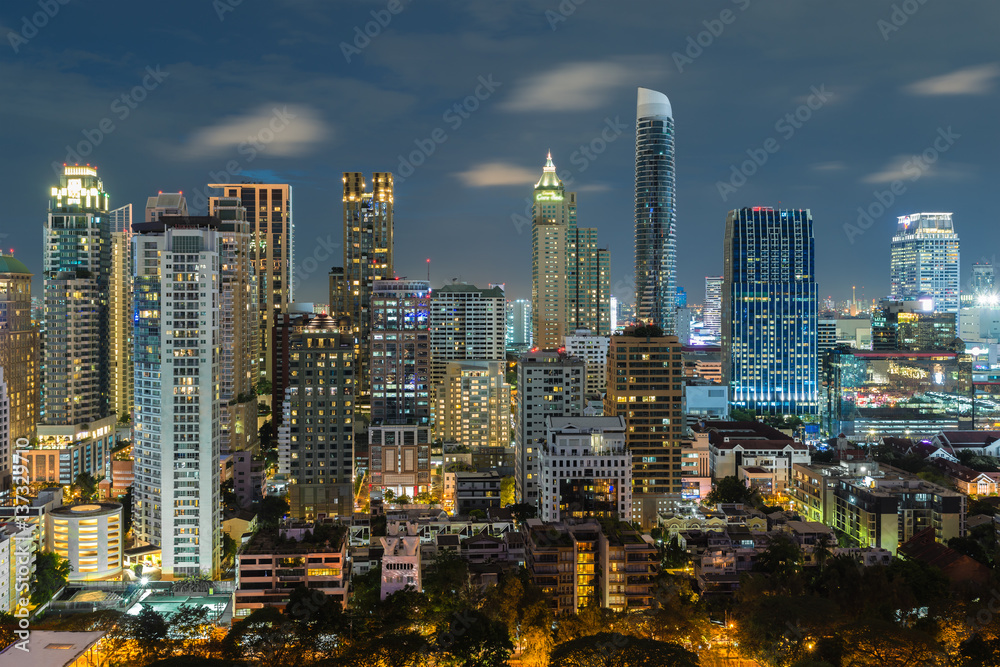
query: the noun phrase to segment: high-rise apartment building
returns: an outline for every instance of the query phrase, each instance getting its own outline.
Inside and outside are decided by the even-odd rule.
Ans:
[[[435,437],[446,442],[455,442],[471,448],[496,447],[510,447],[510,403],[511,389],[505,380],[506,363],[502,360],[492,361],[453,361],[446,364],[436,397]]]
[[[241,199],[234,197],[211,198],[211,216],[221,221],[219,245],[220,265],[220,298],[219,321],[221,345],[219,386],[221,407],[220,448],[222,456],[239,451],[256,451],[258,442],[257,416],[258,408],[256,387],[260,376],[260,316],[257,278],[250,258],[254,239]]]
[[[703,307],[703,332],[715,340],[719,340],[721,333],[721,307],[723,276],[705,277],[705,301]]]
[[[278,430],[279,471],[289,482],[291,516],[306,519],[350,515],[353,511],[354,423],[354,342],[351,333],[337,320],[326,315],[303,314],[296,317],[283,316],[286,322],[280,344],[284,361],[275,369],[288,378],[280,407],[282,422]]]
[[[110,350],[108,298],[111,267],[111,247],[108,196],[94,166],[65,166],[58,185],[51,187],[48,216],[44,231],[44,279],[45,317],[41,422],[47,425],[71,426],[89,423],[109,416]]]
[[[35,427],[39,420],[39,335],[31,320],[31,286],[32,274],[21,261],[11,256],[0,256],[0,367],[5,369],[10,408],[9,421],[11,443],[23,438],[29,439],[35,435]]]
[[[167,577],[218,573],[221,556],[220,450],[221,302],[223,229],[234,224],[209,217],[162,216],[156,221],[133,225],[135,330],[134,335],[135,390],[133,436],[135,533],[139,542],[161,547],[162,571]]]
[[[345,286],[345,275],[343,267],[332,267],[329,273],[329,314],[333,317],[337,318],[342,317],[347,315],[347,307],[344,299],[346,295]]]
[[[585,329],[580,329],[566,336],[564,340],[564,347],[568,355],[582,359],[586,366],[586,374],[584,388],[584,394],[587,399],[602,397],[606,390],[606,379],[607,358],[610,342],[610,336],[599,336]]]
[[[506,351],[523,352],[533,345],[533,336],[532,332],[533,322],[531,301],[526,299],[519,299],[507,302]]]
[[[270,382],[272,378],[270,343],[275,311],[285,312],[289,304],[295,302],[294,267],[295,230],[293,217],[292,186],[286,184],[241,183],[237,184],[209,184],[208,188],[222,188],[222,197],[234,197],[241,200],[253,239],[250,258],[256,274],[260,333],[260,374]],[[209,211],[215,210],[217,196],[209,199]]]
[[[431,290],[428,281],[398,280],[378,280],[373,285],[371,309],[372,324],[371,343],[371,422],[377,423],[430,425],[430,322]]]
[[[727,218],[724,246],[724,270],[722,322],[723,383],[730,387],[730,400],[737,406],[764,414],[815,414],[818,406],[818,291],[815,279],[813,221],[810,210],[780,210],[767,207],[755,207],[730,211]]]
[[[567,193],[556,173],[556,168],[549,153],[541,178],[534,188],[532,239],[533,257],[532,292],[533,344],[546,349],[559,347],[565,335],[579,328],[587,328],[603,335],[610,334],[609,252],[598,244],[596,228],[577,228],[576,193]]]
[[[918,213],[899,217],[896,234],[892,237],[891,252],[891,299],[901,301],[917,300],[930,297],[934,300],[933,307],[936,312],[958,313],[960,297],[960,257],[959,238],[954,229],[952,213]]]
[[[676,336],[658,336],[655,330],[628,329],[623,335],[612,336],[608,357],[607,384],[603,413],[607,417],[621,416],[625,420],[626,445],[632,457],[632,520],[640,522],[644,527],[655,525],[658,512],[668,511],[682,495],[682,441],[685,435],[683,404],[684,391],[682,347]]]
[[[977,296],[993,296],[995,287],[995,270],[993,264],[986,262],[977,262],[972,266],[971,273],[972,292]]]
[[[132,253],[131,248],[132,226],[132,203],[110,211],[111,269],[109,295],[109,305],[110,339],[109,343],[110,405],[118,420],[123,422],[131,419],[133,400],[133,386],[132,335],[133,323],[132,300]]]
[[[0,365],[0,498],[8,495],[12,485],[13,458],[12,453],[15,448],[14,442],[10,436],[10,403],[7,385],[4,380],[4,368]]]
[[[667,334],[675,334],[676,280],[676,188],[674,146],[674,121],[670,102],[663,93],[639,87],[637,103],[636,154],[635,163],[635,246],[636,318],[639,323],[657,325]]]
[[[342,303],[345,312],[332,312],[336,316],[349,315],[356,342],[359,372],[356,378],[360,393],[369,393],[371,386],[369,374],[370,334],[372,330],[372,290],[376,281],[390,280],[394,277],[393,262],[393,221],[394,203],[393,174],[386,172],[374,172],[372,179],[372,191],[368,189],[362,173],[346,171],[343,176],[343,211],[344,221],[343,296],[338,299],[331,298],[331,303]]]
[[[539,499],[539,457],[538,448],[542,446],[547,436],[545,420],[547,416],[579,416],[583,415],[586,368],[583,360],[555,350],[527,352],[519,360],[517,366],[518,379],[517,386],[515,434],[515,480],[516,496],[520,501],[535,505]]]

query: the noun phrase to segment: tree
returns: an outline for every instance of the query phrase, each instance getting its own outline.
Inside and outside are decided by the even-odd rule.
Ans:
[[[552,658],[549,664],[553,667],[698,667],[699,663],[698,655],[676,644],[614,633],[604,632],[598,634],[579,638],[557,645],[552,653]]]
[[[438,628],[435,643],[439,650],[451,655],[461,667],[505,667],[513,650],[513,644],[504,625],[500,622],[492,620],[480,611],[473,609],[466,609],[454,613],[450,619]]]
[[[474,509],[469,512],[469,518],[477,520],[485,520],[486,516],[485,510],[478,509]]]
[[[234,560],[238,552],[239,545],[236,542],[228,533],[223,533],[223,552],[224,560],[235,562]]]
[[[231,659],[244,659],[254,664],[277,665],[292,665],[300,663],[302,651],[291,620],[276,607],[266,606],[253,612],[244,619],[234,623],[223,643],[224,653]]]
[[[383,493],[383,498],[385,502],[391,504],[395,501],[396,495],[394,490],[390,489],[385,489]]]
[[[69,561],[55,552],[40,552],[36,555],[35,564],[35,571],[30,600],[32,604],[40,605],[49,601],[67,582],[72,569]]]
[[[73,486],[74,491],[80,492],[80,499],[85,502],[90,501],[96,498],[99,480],[86,472],[82,472],[77,476]]]
[[[522,503],[516,503],[510,507],[514,519],[518,523],[524,524],[529,519],[537,516],[537,507],[528,503],[520,502]]]
[[[637,338],[656,337],[663,337],[663,330],[659,327],[652,324],[642,326],[637,326],[632,332],[632,336]]]
[[[132,509],[133,497],[133,490],[130,485],[127,489],[125,494],[119,497],[119,501],[123,507],[123,521],[126,535],[131,530],[133,521]]]
[[[257,395],[267,395],[272,393],[272,385],[270,381],[263,379],[258,383],[257,388]]]
[[[142,657],[142,663],[158,658],[164,649],[169,630],[167,622],[164,616],[149,606],[143,606],[138,614],[130,617],[127,621],[129,625],[129,632]]]
[[[460,602],[460,596],[469,581],[469,573],[467,561],[459,555],[449,552],[439,552],[436,558],[422,573],[421,581],[424,593],[427,595],[431,610],[435,612],[445,614],[456,610]]]
[[[501,479],[500,507],[507,507],[514,504],[515,494],[515,478],[512,476],[508,476]]]
[[[737,503],[747,504],[752,502],[755,492],[749,488],[736,476],[727,476],[718,481],[711,492],[704,498],[704,504],[711,506],[722,503],[728,504]]]
[[[778,579],[785,579],[800,571],[802,559],[802,553],[799,547],[790,536],[783,533],[778,533],[771,538],[767,548],[759,555],[754,567],[755,571],[771,574]]]
[[[270,495],[263,498],[258,507],[258,521],[261,527],[277,527],[279,523],[287,514],[290,510],[290,506],[288,502],[284,497]]]
[[[411,504],[411,500],[409,496],[405,494],[402,494],[396,498],[396,504],[401,505],[407,505]]]
[[[749,410],[736,407],[732,407],[729,412],[731,420],[739,422],[750,422],[757,421],[756,413],[752,410]]]

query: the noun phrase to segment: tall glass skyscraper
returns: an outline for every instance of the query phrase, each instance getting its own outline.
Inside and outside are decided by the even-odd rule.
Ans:
[[[891,252],[891,299],[900,301],[917,300],[928,297],[933,298],[935,312],[957,313],[959,309],[960,294],[959,253],[959,238],[954,229],[951,213],[918,213],[899,217],[897,231],[892,239]]]
[[[663,93],[639,87],[637,109],[635,183],[635,250],[636,318],[641,322],[654,324],[661,327],[666,335],[676,335],[676,217],[674,139],[674,123],[670,101]]]
[[[705,278],[705,300],[703,306],[703,314],[704,330],[706,334],[717,340],[720,336],[721,332],[721,305],[722,285],[724,280],[724,276],[709,276]]]
[[[818,289],[815,281],[813,222],[810,210],[776,210],[767,206],[732,210],[727,218],[724,246],[724,276],[722,302],[722,340],[723,382],[729,386],[731,401],[741,408],[754,410],[759,414],[814,414],[818,406]]]

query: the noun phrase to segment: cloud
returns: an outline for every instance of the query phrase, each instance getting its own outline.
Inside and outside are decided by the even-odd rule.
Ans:
[[[912,181],[918,178],[931,178],[957,181],[970,177],[970,171],[965,165],[952,163],[945,166],[940,160],[930,164],[922,157],[915,155],[897,155],[884,166],[881,171],[875,172],[866,176],[862,179],[862,183],[877,184],[890,183],[896,181]]]
[[[910,94],[925,96],[952,95],[977,95],[986,94],[992,91],[994,87],[994,81],[1000,74],[1000,65],[993,63],[959,70],[947,74],[918,81],[907,86],[903,89]]]
[[[469,187],[488,187],[518,185],[530,185],[537,181],[541,174],[540,169],[530,169],[507,163],[497,162],[492,162],[478,165],[469,170],[455,174]]]
[[[841,171],[847,168],[846,164],[841,161],[830,161],[832,162],[815,163],[810,165],[810,168],[816,171],[828,172],[837,171]]]
[[[663,72],[650,57],[639,57],[607,62],[583,62],[567,63],[545,72],[528,77],[518,83],[511,97],[503,106],[506,110],[518,112],[549,112],[584,111],[599,108],[612,99],[620,89],[645,83],[652,86],[648,79],[659,79]]]
[[[293,157],[307,154],[332,134],[316,110],[309,107],[274,104],[265,106],[247,114],[229,117],[216,124],[196,130],[180,150],[180,156],[189,159],[229,155],[241,145],[251,145],[255,143],[268,155],[274,157]]]

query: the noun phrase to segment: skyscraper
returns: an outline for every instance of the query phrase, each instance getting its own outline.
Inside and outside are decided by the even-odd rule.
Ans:
[[[369,368],[369,336],[372,330],[371,300],[374,281],[390,280],[394,277],[393,260],[393,227],[394,205],[393,174],[386,172],[373,172],[373,189],[369,192],[362,173],[345,171],[343,178],[344,250],[342,286],[346,293],[339,299],[331,298],[331,303],[342,303],[346,312],[330,313],[336,316],[349,315],[356,342],[357,362],[360,368],[356,378],[360,393],[368,393],[370,389]]]
[[[703,313],[704,331],[717,341],[721,333],[721,308],[722,288],[724,276],[705,277],[705,300],[703,308]]]
[[[523,351],[531,347],[533,342],[532,333],[532,327],[533,321],[531,301],[524,299],[518,299],[507,303],[507,337],[506,350],[511,351]]]
[[[818,290],[815,282],[813,222],[810,210],[777,210],[767,206],[732,210],[727,218],[724,246],[724,276],[722,306],[722,339],[723,383],[730,387],[730,400],[737,406],[764,414],[815,414],[818,404],[818,359],[817,344]]]
[[[994,267],[991,263],[985,262],[976,262],[972,267],[972,274],[971,279],[973,293],[978,296],[986,296],[993,295],[994,291],[995,278]]]
[[[918,213],[898,218],[897,233],[892,237],[891,252],[891,299],[899,301],[909,301],[929,297],[934,299],[934,312],[958,313],[960,300],[959,237],[955,232],[951,213]]]
[[[132,300],[132,253],[131,248],[132,226],[132,203],[110,211],[111,270],[109,296],[110,340],[109,344],[110,394],[110,406],[119,421],[130,420],[133,402],[133,386],[132,335],[133,323]]]
[[[557,174],[552,158],[549,153],[540,179],[534,187],[532,239],[533,259],[532,290],[533,344],[544,349],[559,348],[564,337],[579,328],[587,328],[601,335],[610,335],[609,252],[599,246],[596,228],[577,228],[576,193],[567,193]]]
[[[274,312],[285,312],[294,299],[295,286],[293,280],[294,268],[295,231],[293,214],[292,187],[288,184],[242,183],[238,184],[208,184],[209,188],[222,188],[222,197],[235,197],[241,200],[254,241],[251,245],[251,260],[256,274],[259,309],[260,343],[259,347],[260,357],[259,369],[262,376],[271,382],[272,374],[269,336],[272,332]],[[209,199],[209,211],[215,210],[217,196]]]
[[[45,317],[43,368],[43,400],[41,422],[47,425],[69,426],[93,422],[109,415],[109,320],[108,303],[111,256],[109,198],[94,166],[65,166],[58,185],[51,188],[48,216],[44,232],[44,279]]]
[[[664,94],[644,88],[638,88],[635,181],[635,251],[636,317],[639,322],[657,325],[668,335],[675,334],[676,272],[676,214],[674,126],[671,104]]]
[[[640,330],[626,329],[625,334],[611,337],[607,371],[607,391],[604,401],[604,416],[609,417],[621,416],[624,420],[626,445],[632,457],[632,520],[641,522],[644,527],[655,525],[658,513],[668,511],[674,503],[680,500],[682,491],[681,444],[686,429],[682,405],[684,393],[682,347],[676,336],[648,336]]]
[[[433,392],[438,390],[444,378],[447,364],[453,361],[489,361],[502,362],[505,358],[506,315],[504,293],[498,286],[485,289],[462,283],[453,283],[434,290],[431,296],[430,324],[431,346],[431,382]]]
[[[35,435],[35,426],[39,419],[39,335],[31,320],[31,285],[32,275],[23,262],[11,256],[0,256],[0,367],[5,368],[8,393],[10,401],[9,423],[11,443],[23,438],[29,439]]]
[[[136,538],[141,542],[161,547],[162,571],[167,576],[216,575],[221,560],[220,443],[220,373],[221,345],[220,316],[223,254],[222,247],[223,228],[233,222],[221,223],[217,218],[162,216],[157,221],[133,224],[135,330],[134,335],[135,391],[133,437],[135,464],[134,505]]]
[[[435,437],[447,442],[455,442],[471,448],[490,447],[508,447],[510,443],[510,387],[505,380],[505,364],[503,360],[495,361],[457,361],[447,362],[436,395]]]

